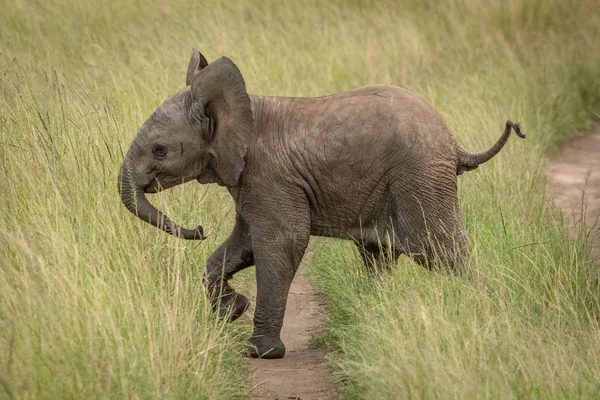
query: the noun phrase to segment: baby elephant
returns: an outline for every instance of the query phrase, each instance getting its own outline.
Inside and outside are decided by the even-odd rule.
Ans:
[[[210,63],[194,48],[186,76],[186,87],[167,99],[140,128],[121,166],[118,183],[121,199],[128,210],[145,221],[175,236],[197,240],[204,239],[202,226],[192,229],[183,229],[149,203],[146,195],[192,180],[205,184],[214,183],[226,187],[236,203],[236,220],[231,236],[208,258],[206,276],[207,290],[216,310],[231,321],[237,318],[248,308],[248,299],[234,290],[228,282],[235,273],[256,264],[257,296],[253,335],[250,339],[249,354],[254,357],[282,358],[286,349],[280,336],[289,288],[312,235],[350,239],[355,243],[369,273],[376,273],[384,258],[404,254],[426,267],[456,268],[464,261],[467,249],[467,238],[457,198],[457,176],[489,160],[501,150],[513,129],[522,138],[519,125],[507,120],[504,132],[496,144],[483,153],[470,153],[460,145],[438,113],[416,95],[402,88],[385,85],[368,86],[329,96],[314,98],[295,98],[248,95],[240,69],[225,56]]]

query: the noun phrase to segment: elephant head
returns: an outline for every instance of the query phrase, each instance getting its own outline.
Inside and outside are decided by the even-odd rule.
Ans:
[[[186,76],[186,87],[167,99],[140,128],[121,166],[118,178],[118,186],[121,198],[127,209],[141,219],[173,235],[189,239],[204,239],[201,225],[194,230],[181,228],[148,201],[145,194],[157,192],[191,180],[197,180],[202,183],[217,183],[223,186],[233,187],[237,185],[245,163],[244,159],[247,147],[253,137],[255,131],[250,99],[247,93],[244,80],[238,68],[230,59],[223,57],[209,65],[206,59],[194,48]]]

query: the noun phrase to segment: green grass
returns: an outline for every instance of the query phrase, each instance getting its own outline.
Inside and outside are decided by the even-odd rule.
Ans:
[[[480,282],[427,272],[405,260],[381,282],[368,282],[351,245],[322,239],[312,273],[330,300],[328,335],[321,339],[335,352],[331,364],[348,398],[596,398],[600,391],[600,330],[598,326],[598,270],[590,264],[583,237],[569,238],[545,190],[543,172],[546,154],[567,134],[586,127],[600,109],[600,17],[594,0],[506,0],[494,5],[484,1],[308,1],[144,2],[0,1],[0,183],[0,396],[23,398],[235,398],[249,395],[246,370],[240,352],[249,322],[224,326],[212,318],[201,284],[205,258],[227,235],[233,223],[233,204],[224,190],[190,183],[153,197],[152,201],[183,225],[203,224],[210,238],[200,245],[174,239],[134,219],[119,202],[115,179],[122,157],[139,126],[165,98],[183,86],[191,48],[197,46],[210,61],[226,54],[239,65],[251,93],[299,96],[325,95],[370,83],[392,83],[417,92],[441,112],[462,143],[473,152],[484,149],[497,139],[507,118],[518,120],[529,137],[526,141],[512,139],[500,155],[481,168],[460,177],[460,199],[470,236],[471,262],[486,278]],[[244,293],[252,292],[251,274],[245,274],[235,283]]]

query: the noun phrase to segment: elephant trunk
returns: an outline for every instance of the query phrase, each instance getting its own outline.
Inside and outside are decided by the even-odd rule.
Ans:
[[[206,238],[203,234],[203,228],[199,225],[196,229],[192,230],[180,227],[176,224],[167,216],[154,207],[146,198],[143,188],[136,183],[133,178],[132,166],[130,160],[126,158],[121,167],[118,178],[118,187],[121,199],[123,203],[128,210],[139,218],[164,231],[174,236],[192,240],[202,240]]]

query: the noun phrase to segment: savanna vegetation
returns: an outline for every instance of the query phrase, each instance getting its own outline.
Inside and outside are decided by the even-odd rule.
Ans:
[[[226,54],[242,69],[250,93],[296,96],[320,96],[371,83],[395,84],[413,90],[439,110],[465,147],[472,151],[483,150],[497,139],[507,118],[518,120],[528,137],[525,141],[513,139],[493,161],[459,178],[461,204],[470,236],[470,265],[480,273],[476,279],[429,272],[402,258],[391,273],[374,282],[368,280],[350,243],[318,238],[317,253],[308,271],[329,300],[327,333],[314,342],[329,348],[331,370],[347,398],[600,398],[599,270],[590,262],[584,227],[575,238],[568,235],[544,185],[545,158],[566,134],[585,128],[600,111],[600,13],[594,0],[337,1],[107,1],[101,2],[0,0],[0,306],[0,398],[245,398],[251,388],[241,353],[251,319],[225,326],[213,317],[201,284],[206,256],[228,235],[233,223],[233,203],[224,189],[190,183],[154,196],[152,201],[185,227],[201,222],[210,238],[201,243],[178,240],[133,218],[120,203],[116,188],[116,175],[124,153],[139,126],[165,98],[183,86],[191,48],[197,46],[210,61]],[[252,292],[253,271],[248,271],[233,282],[242,293]]]

